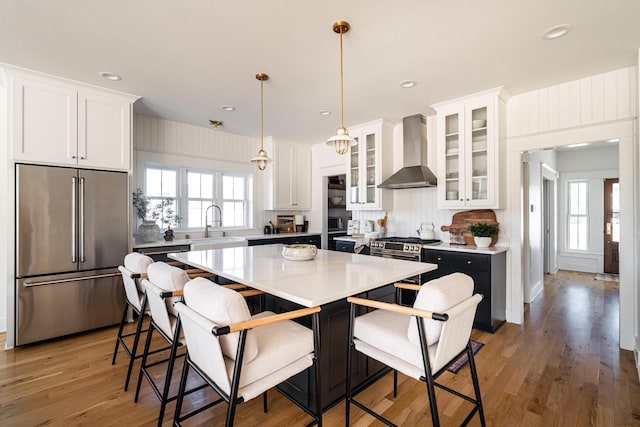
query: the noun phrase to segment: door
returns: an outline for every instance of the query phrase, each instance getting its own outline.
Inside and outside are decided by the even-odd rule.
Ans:
[[[128,180],[127,174],[123,172],[111,172],[88,170],[79,170],[79,177],[79,240],[79,270],[91,270],[118,266],[126,254],[128,247],[127,235],[128,227],[128,209],[129,203]]]
[[[77,271],[77,241],[76,237],[77,211],[76,189],[78,184],[77,169],[56,167],[17,164],[16,170],[16,275],[19,277]]]
[[[619,181],[616,177],[615,179],[605,179],[604,184],[604,230],[605,234],[604,239],[604,273],[619,274],[619,251],[620,229],[620,215],[619,192]]]

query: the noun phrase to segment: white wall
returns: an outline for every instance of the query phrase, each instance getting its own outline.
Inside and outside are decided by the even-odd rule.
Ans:
[[[570,150],[564,150],[558,151],[558,169],[561,175],[559,192],[560,196],[559,235],[558,257],[559,268],[570,270],[596,273],[603,272],[604,264],[604,236],[603,232],[604,212],[603,208],[604,198],[604,178],[619,178],[618,163],[619,154],[617,146],[590,149]],[[568,182],[572,180],[584,180],[588,180],[589,222],[589,239],[586,251],[572,251],[568,249],[567,238],[567,198],[566,193]]]
[[[513,97],[507,105],[507,174],[508,178],[507,207],[512,229],[510,272],[507,290],[507,321],[521,323],[523,319],[522,256],[523,251],[520,237],[522,221],[521,192],[522,176],[520,160],[522,152],[538,149],[553,148],[570,144],[620,138],[619,168],[622,195],[621,210],[631,214],[622,218],[621,224],[622,234],[620,245],[621,260],[620,273],[620,346],[625,349],[635,348],[637,322],[638,268],[636,264],[638,250],[637,243],[638,192],[637,115],[637,72],[634,66],[535,91]]]
[[[538,150],[532,152],[524,153],[521,158],[529,163],[529,187],[528,191],[529,201],[528,213],[529,219],[529,231],[528,235],[529,249],[529,271],[522,272],[525,276],[524,301],[528,303],[534,300],[535,298],[543,289],[544,237],[543,192],[543,165],[556,170],[556,155],[554,150]]]

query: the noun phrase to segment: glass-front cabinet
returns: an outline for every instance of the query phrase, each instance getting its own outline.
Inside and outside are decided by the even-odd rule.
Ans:
[[[390,175],[392,164],[392,127],[381,119],[367,124],[351,127],[348,132],[357,140],[357,145],[352,146],[347,156],[347,210],[379,210],[392,208],[392,195],[389,190],[376,188],[380,183]]]
[[[501,208],[503,198],[501,189],[503,185],[499,182],[504,134],[500,131],[500,114],[504,109],[504,103],[499,96],[500,90],[495,90],[484,93],[479,97],[472,97],[432,106],[437,112],[438,156],[438,207],[445,208],[479,207],[486,208]]]

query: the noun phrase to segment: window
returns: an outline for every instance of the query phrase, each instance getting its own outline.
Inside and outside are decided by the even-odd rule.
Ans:
[[[145,170],[145,193],[154,205],[167,198],[174,200],[173,208],[183,219],[179,229],[202,229],[205,225],[205,216],[208,207],[215,205],[221,208],[221,216],[219,219],[215,207],[209,210],[208,224],[214,228],[223,227],[251,227],[251,216],[249,210],[251,176],[247,174],[225,172],[209,170],[194,170],[183,168],[153,165],[146,165]],[[160,220],[158,224],[162,226]]]
[[[156,222],[162,227],[164,223],[164,214],[169,211],[177,212],[177,170],[173,169],[155,168],[146,168],[145,173],[145,194],[149,199],[149,207],[151,208],[161,204],[163,200],[169,199],[173,202],[169,206],[165,206],[160,217]]]
[[[588,181],[570,181],[567,188],[568,200],[568,248],[571,250],[588,250]]]

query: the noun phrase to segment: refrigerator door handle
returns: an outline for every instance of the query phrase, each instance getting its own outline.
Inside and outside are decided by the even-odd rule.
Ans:
[[[85,237],[84,222],[84,204],[85,206],[84,200],[85,178],[81,176],[80,180],[79,193],[79,256],[79,260],[81,263],[85,262],[84,245]]]
[[[45,285],[73,282],[83,281],[96,279],[108,277],[114,277],[122,274],[119,272],[112,273],[102,274],[88,276],[63,279],[45,281],[33,282],[24,282],[23,285],[25,287],[29,287]]]
[[[77,263],[76,232],[76,196],[77,178],[72,176],[72,186],[71,209],[71,259],[72,263]]]

